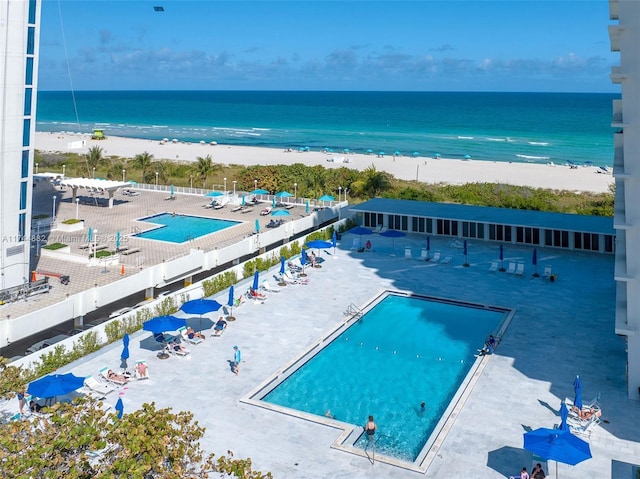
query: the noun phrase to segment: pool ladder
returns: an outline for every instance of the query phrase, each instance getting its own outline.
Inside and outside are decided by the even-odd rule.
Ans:
[[[363,315],[362,311],[353,303],[350,303],[347,308],[345,312],[344,311],[345,316],[349,316],[349,317],[358,319],[362,317]]]

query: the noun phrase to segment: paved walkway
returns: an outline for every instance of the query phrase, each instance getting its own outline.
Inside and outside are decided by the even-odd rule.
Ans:
[[[601,478],[628,479],[612,470],[624,470],[624,463],[640,463],[640,402],[626,399],[624,338],[614,335],[615,284],[613,280],[613,256],[538,248],[539,267],[549,264],[559,276],[555,283],[532,277],[531,248],[505,246],[505,260],[523,260],[527,266],[523,277],[488,271],[490,262],[498,258],[498,245],[471,241],[469,247],[469,268],[462,268],[463,253],[444,238],[432,238],[431,246],[454,259],[445,266],[390,256],[391,240],[371,235],[375,251],[367,254],[348,251],[353,239],[345,234],[335,259],[323,252],[324,268],[309,270],[310,285],[286,286],[281,293],[272,293],[264,304],[246,303],[233,311],[237,319],[220,338],[208,338],[185,359],[158,360],[150,347],[150,332],[138,332],[131,338],[131,361],[147,359],[152,379],[132,383],[120,391],[127,412],[153,400],[159,406],[193,411],[196,420],[208,430],[201,444],[208,450],[224,454],[229,448],[238,457],[251,457],[255,468],[273,473],[276,478],[418,478],[503,478],[531,465],[531,455],[522,449],[524,431],[559,423],[560,398],[573,396],[573,379],[578,373],[583,381],[585,401],[601,393],[604,424],[595,427],[590,441],[593,458],[574,467],[559,464],[559,476],[565,479]],[[343,312],[349,303],[362,304],[384,289],[407,290],[431,295],[514,308],[518,310],[495,354],[487,359],[485,368],[425,475],[362,458],[330,447],[341,431],[243,403],[240,399],[344,319]],[[120,345],[115,344],[64,369],[79,375],[96,374],[102,366],[119,367]],[[411,236],[395,240],[396,252],[411,244],[416,258],[425,239]],[[243,362],[239,377],[229,372],[233,344],[242,348]],[[118,392],[107,398],[110,405],[116,404]]]

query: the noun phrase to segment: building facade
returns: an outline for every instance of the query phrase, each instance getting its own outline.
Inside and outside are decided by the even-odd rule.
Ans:
[[[616,308],[615,329],[616,333],[627,337],[627,378],[629,399],[640,399],[640,305],[640,48],[640,2],[633,0],[609,0],[610,18],[614,23],[609,26],[611,50],[620,54],[620,65],[612,68],[611,81],[621,86],[621,99],[613,101],[613,112],[612,125],[615,129],[614,138],[614,174],[616,188],[614,226],[617,240],[615,265],[616,293]]]
[[[0,0],[0,104],[2,110],[0,124],[0,235],[1,239],[0,262],[0,289],[16,287],[29,281],[32,191],[32,168],[34,151],[33,144],[35,125],[39,39],[40,0]]]

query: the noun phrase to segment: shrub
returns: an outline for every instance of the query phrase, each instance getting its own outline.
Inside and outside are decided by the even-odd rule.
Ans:
[[[65,224],[76,224],[81,222],[82,220],[77,219],[73,218],[75,219],[68,219],[63,221],[62,223]]]
[[[63,248],[67,246],[66,244],[57,242],[49,245],[44,246],[43,249],[54,250],[62,249]]]
[[[108,257],[113,255],[113,253],[108,251],[99,251],[95,253],[95,257],[99,259],[100,258]]]

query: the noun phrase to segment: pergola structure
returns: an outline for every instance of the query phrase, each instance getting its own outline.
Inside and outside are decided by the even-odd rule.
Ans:
[[[71,178],[69,179],[65,179],[60,182],[60,186],[70,187],[72,190],[72,203],[75,203],[77,195],[78,188],[83,188],[94,194],[97,193],[108,193],[108,202],[109,208],[113,208],[113,197],[116,190],[126,187],[131,187],[131,182],[126,182],[109,180],[88,178]]]

